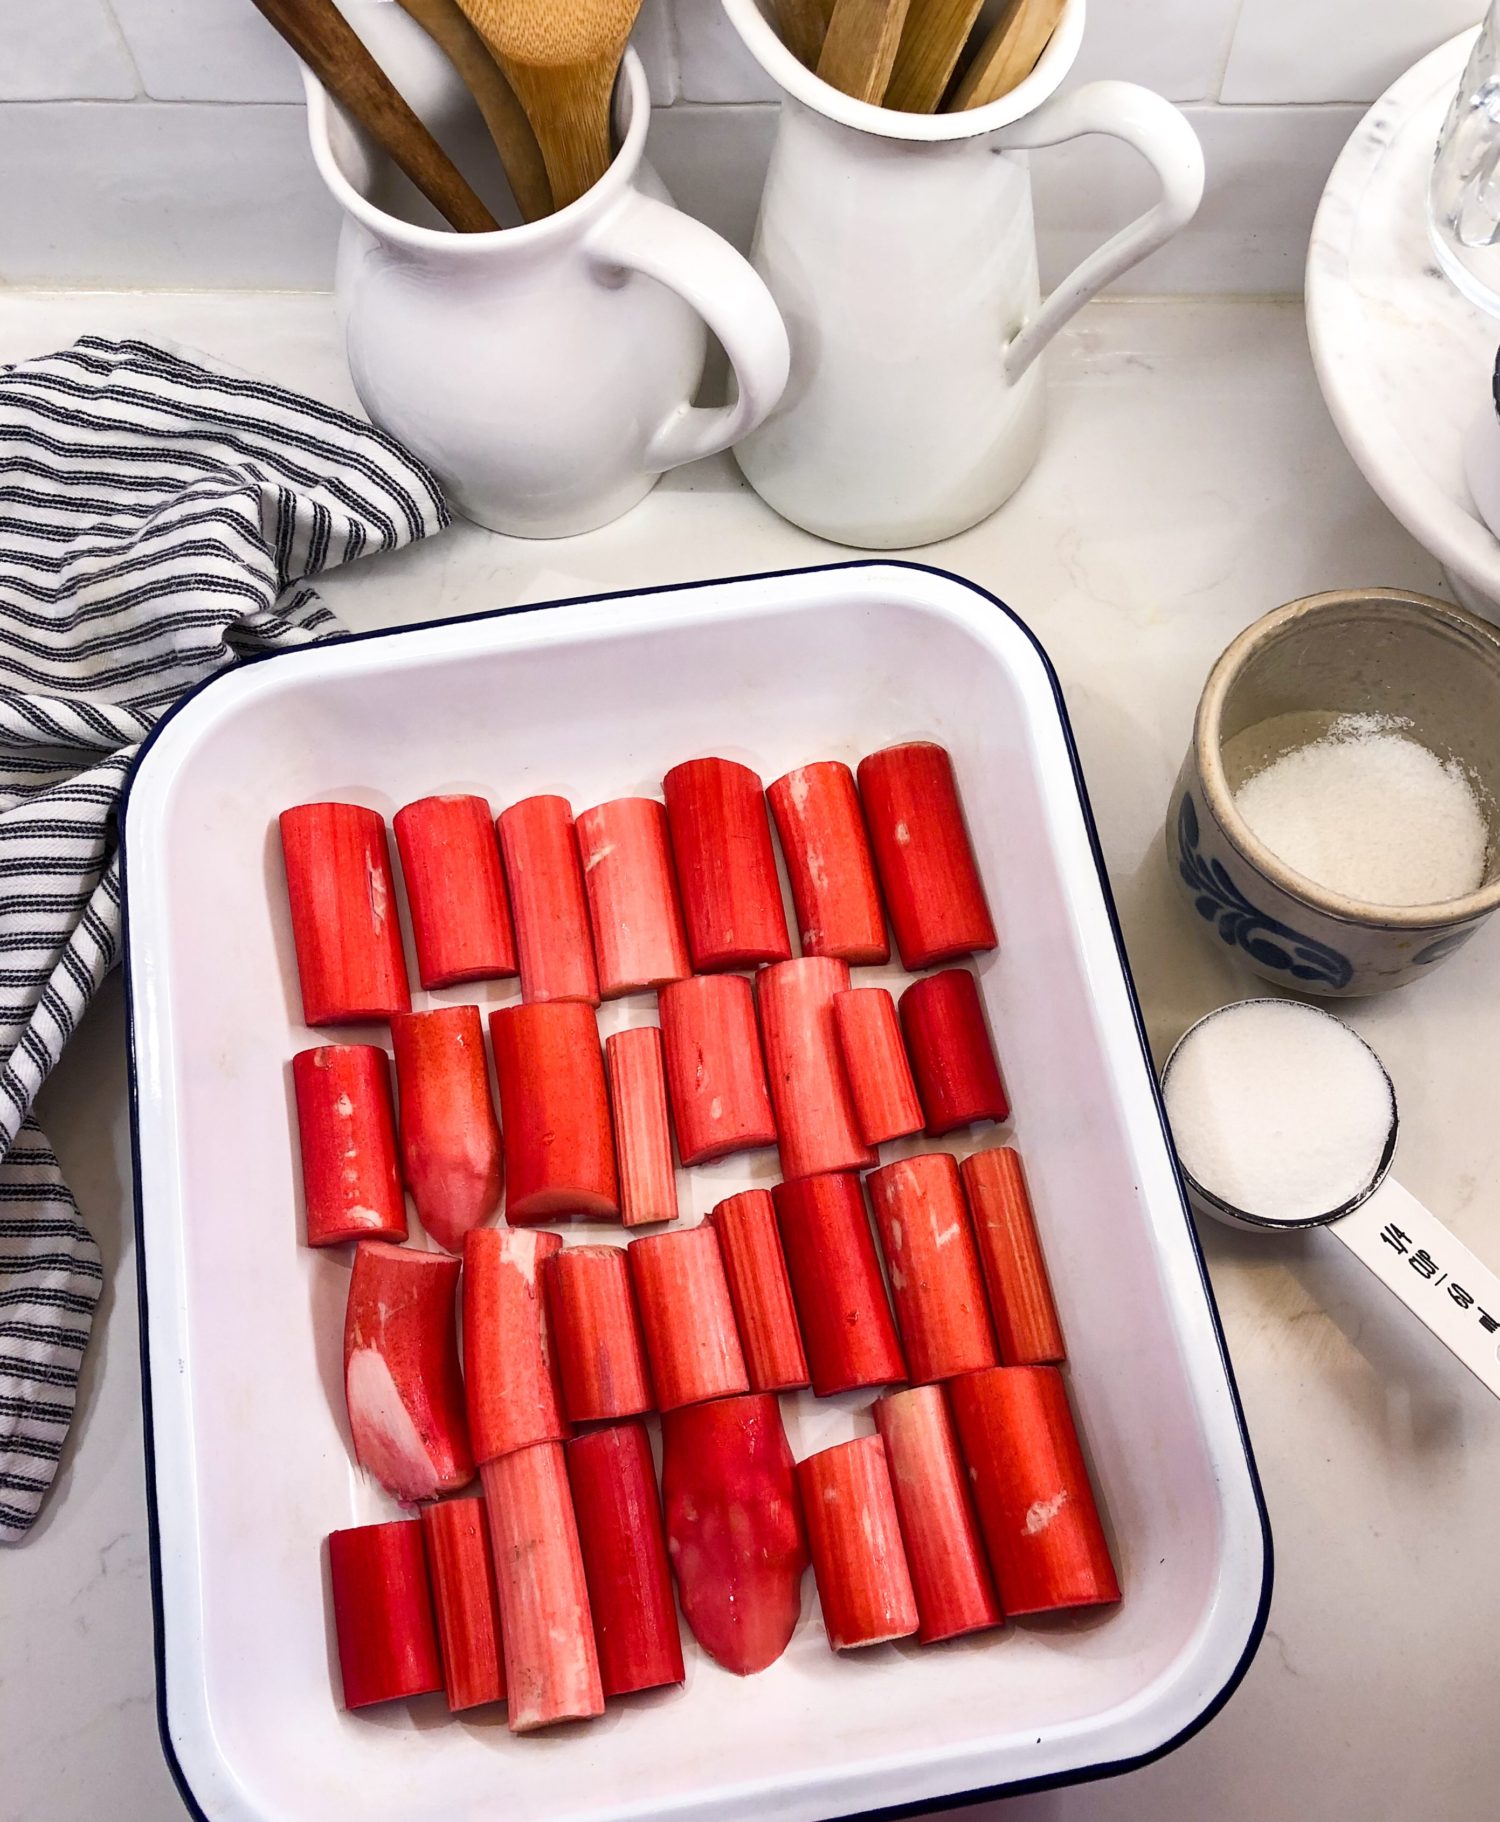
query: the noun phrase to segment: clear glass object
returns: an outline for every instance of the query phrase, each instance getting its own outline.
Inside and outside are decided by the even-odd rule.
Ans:
[[[1500,317],[1500,0],[1492,0],[1438,139],[1429,192],[1429,229],[1439,263],[1453,283],[1474,303]]]

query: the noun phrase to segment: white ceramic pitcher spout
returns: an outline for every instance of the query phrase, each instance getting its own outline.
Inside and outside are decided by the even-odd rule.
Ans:
[[[741,39],[785,94],[752,257],[782,311],[792,342],[792,374],[781,404],[735,451],[750,484],[783,516],[827,538],[872,549],[919,545],[954,534],[991,514],[1020,484],[1041,450],[1045,400],[1038,355],[1063,325],[1105,285],[1160,246],[1192,217],[1202,196],[1202,150],[1183,114],[1153,92],[1122,82],[1099,82],[1056,96],[1082,40],[1085,0],[1071,0],[1034,73],[1001,100],[964,113],[905,114],[859,102],[818,81],[781,42],[754,0],[721,0]],[[1089,134],[1111,135],[1143,154],[1160,180],[1159,201],[1082,262],[1042,303],[1026,152]]]
[[[746,261],[710,229],[678,212],[643,156],[651,109],[646,78],[636,54],[627,52],[616,107],[622,142],[611,168],[586,195],[551,216],[487,234],[456,234],[421,224],[408,197],[399,215],[381,206],[393,174],[308,75],[309,135],[321,175],[345,214],[336,282],[352,378],[369,416],[429,464],[459,511],[491,529],[534,538],[593,530],[636,505],[667,469],[725,448],[763,418],[780,396],[788,369],[787,336],[768,291]],[[440,139],[462,142],[472,103],[453,69],[401,7],[383,4],[350,8],[367,40]],[[692,405],[706,349],[706,324],[724,345],[737,382],[730,404],[712,409]],[[498,213],[510,200],[486,196]]]

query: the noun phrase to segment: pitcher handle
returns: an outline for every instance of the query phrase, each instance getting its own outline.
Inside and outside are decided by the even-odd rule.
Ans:
[[[1157,202],[1080,263],[1049,295],[1038,312],[1011,340],[1005,358],[1007,378],[1014,384],[1058,331],[1107,284],[1161,246],[1193,217],[1202,198],[1205,174],[1202,149],[1191,125],[1179,110],[1156,93],[1135,84],[1113,80],[1096,82],[1050,100],[997,134],[998,145],[1011,150],[1050,146],[1089,134],[1106,134],[1134,147],[1154,168],[1162,189]]]
[[[734,374],[735,388],[730,403],[716,408],[697,407],[685,399],[652,434],[644,457],[647,468],[660,472],[724,450],[756,428],[779,402],[789,376],[790,352],[786,328],[768,289],[747,261],[715,232],[666,203],[632,190],[588,235],[587,249],[598,267],[638,272],[665,285],[696,310],[725,349]]]

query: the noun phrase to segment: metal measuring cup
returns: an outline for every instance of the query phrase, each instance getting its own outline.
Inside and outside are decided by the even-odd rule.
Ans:
[[[1233,1227],[1259,1233],[1326,1228],[1412,1312],[1493,1394],[1500,1398],[1500,1280],[1424,1206],[1390,1176],[1399,1125],[1394,1085],[1375,1051],[1349,1026],[1322,1009],[1284,1000],[1249,1000],[1222,1007],[1193,1024],[1174,1047],[1161,1074],[1165,1097],[1173,1067],[1188,1042],[1209,1022],[1245,1007],[1270,1004],[1315,1018],[1331,1020],[1373,1058],[1390,1091],[1390,1125],[1379,1155],[1371,1158],[1367,1183],[1358,1193],[1334,1209],[1313,1215],[1280,1218],[1245,1211],[1195,1178],[1179,1157],[1179,1168],[1193,1208]]]

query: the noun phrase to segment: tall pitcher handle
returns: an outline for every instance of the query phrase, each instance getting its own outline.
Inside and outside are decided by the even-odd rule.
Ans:
[[[1162,188],[1158,202],[1080,263],[1049,295],[1035,316],[1015,335],[1006,353],[1006,376],[1014,384],[1058,331],[1107,284],[1161,246],[1193,217],[1202,198],[1205,174],[1202,148],[1189,122],[1176,107],[1148,89],[1122,81],[1099,81],[1048,101],[998,134],[998,144],[1009,149],[1043,148],[1094,133],[1118,138],[1141,153],[1154,168]]]
[[[685,399],[653,433],[644,456],[648,469],[663,471],[721,451],[740,440],[763,421],[779,401],[787,381],[791,356],[786,328],[768,289],[747,261],[711,229],[660,200],[631,191],[601,219],[587,237],[588,253],[601,273],[623,269],[649,276],[682,297],[704,320],[727,352],[736,382],[731,403],[715,408],[697,407]]]

